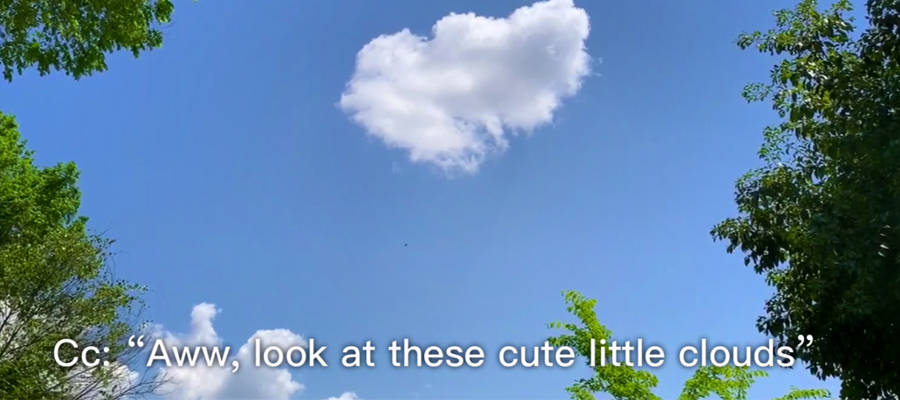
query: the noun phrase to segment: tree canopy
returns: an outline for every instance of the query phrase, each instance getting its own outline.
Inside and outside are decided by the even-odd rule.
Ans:
[[[823,10],[812,0],[803,0],[795,9],[777,11],[775,29],[742,35],[737,43],[743,48],[751,47],[781,59],[772,69],[770,82],[750,84],[743,95],[750,101],[770,101],[782,122],[764,130],[764,143],[759,153],[764,165],[739,178],[735,189],[739,216],[725,220],[711,231],[715,238],[728,241],[728,251],[741,250],[747,263],[776,290],[757,323],[760,330],[784,343],[795,342],[798,335],[813,335],[813,345],[800,348],[797,354],[818,377],[840,377],[843,399],[896,399],[900,394],[900,189],[900,2],[889,0],[869,0],[866,4],[868,24],[863,31],[855,31],[847,14],[852,4],[842,0]]]
[[[595,393],[606,393],[616,400],[662,400],[652,391],[658,385],[658,378],[647,370],[637,370],[624,364],[614,365],[608,362],[603,366],[599,360],[593,368],[593,374],[590,378],[580,379],[567,389],[572,400],[596,400]],[[550,328],[563,329],[566,333],[548,339],[553,346],[569,346],[586,359],[586,363],[590,367],[591,345],[596,346],[593,353],[597,355],[610,354],[603,351],[613,339],[613,333],[598,320],[595,310],[597,303],[596,299],[590,299],[575,291],[569,291],[564,293],[568,311],[578,318],[578,322],[555,322],[550,324]],[[684,385],[678,400],[701,400],[713,395],[723,400],[747,400],[749,391],[756,379],[767,376],[767,372],[743,367],[725,366],[721,367],[705,366],[696,368],[695,373]],[[829,398],[830,393],[822,389],[792,389],[788,394],[773,400],[808,400]]]
[[[45,168],[35,167],[31,151],[27,150],[13,118],[0,113],[0,399],[56,399],[113,398],[148,387],[146,382],[138,382],[123,363],[130,353],[122,340],[134,329],[128,320],[132,308],[137,304],[135,295],[139,287],[113,278],[107,263],[109,240],[87,232],[85,217],[78,216],[80,193],[77,187],[78,171],[73,163],[64,163]],[[57,365],[52,355],[55,342],[66,337],[82,345],[109,346],[110,352],[104,358],[112,363],[112,367],[82,368],[64,368]],[[66,354],[66,361],[75,356]]]
[[[132,320],[140,287],[114,278],[108,264],[110,240],[88,232],[86,218],[78,215],[80,193],[77,187],[78,171],[72,162],[44,168],[35,166],[31,152],[27,150],[13,118],[0,112],[0,398],[45,399],[111,399],[151,392],[164,382],[152,371],[136,372],[129,369],[130,362],[139,352],[124,345],[124,338],[142,327]],[[0,2],[0,61],[6,81],[34,66],[41,76],[57,69],[76,79],[106,70],[106,55],[119,50],[130,51],[135,57],[162,44],[160,25],[169,21],[174,8],[170,0],[75,1],[71,0],[14,0]],[[52,350],[59,339],[74,339],[82,348],[91,345],[110,350],[103,355],[109,366],[63,368],[55,363]],[[65,346],[64,352],[75,353],[74,349]]]
[[[93,0],[10,0],[0,2],[0,61],[3,67],[3,76],[8,81],[28,68],[35,67],[42,76],[56,69],[77,78],[106,70],[106,55],[116,50],[129,50],[136,58],[141,52],[162,46],[162,35],[158,28],[159,24],[168,22],[174,7],[170,0],[121,0],[115,1]]]

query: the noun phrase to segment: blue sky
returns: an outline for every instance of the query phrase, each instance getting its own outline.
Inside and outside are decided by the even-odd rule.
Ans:
[[[32,71],[0,90],[2,111],[14,114],[41,164],[73,159],[82,170],[83,213],[91,218],[91,227],[116,239],[114,270],[119,277],[147,285],[145,317],[173,332],[188,332],[192,306],[205,301],[217,305],[215,329],[224,342],[238,346],[259,329],[284,328],[329,344],[333,360],[340,346],[372,338],[380,350],[373,370],[294,370],[294,379],[305,386],[294,398],[323,399],[352,390],[363,399],[564,399],[563,388],[587,372],[581,369],[500,369],[493,360],[478,371],[391,369],[383,349],[392,338],[410,337],[420,344],[480,344],[492,355],[501,344],[533,344],[552,334],[545,323],[568,318],[560,292],[573,288],[599,300],[598,317],[622,338],[642,337],[667,348],[669,356],[657,394],[673,399],[690,372],[675,363],[676,348],[704,337],[726,344],[758,344],[764,341],[754,324],[769,293],[762,280],[708,235],[713,224],[734,214],[733,181],[754,165],[762,128],[776,117],[765,104],[747,105],[739,94],[744,83],[765,79],[773,60],[735,47],[738,32],[771,27],[771,10],[792,6],[792,1],[575,2],[589,14],[591,31],[584,45],[593,62],[578,91],[553,111],[552,122],[536,126],[531,134],[508,135],[508,147],[485,156],[474,172],[450,173],[430,162],[411,162],[409,150],[388,147],[338,104],[354,71],[357,52],[374,38],[406,29],[428,37],[435,21],[454,11],[502,18],[529,2],[198,1],[179,1],[163,47],[136,60],[126,53],[111,57],[109,72],[75,81],[59,73],[40,78]],[[820,383],[803,370],[775,370],[753,390],[751,398],[772,398],[793,386],[836,388],[835,382]]]

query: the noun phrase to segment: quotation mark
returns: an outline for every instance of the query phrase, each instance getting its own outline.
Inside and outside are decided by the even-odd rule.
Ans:
[[[134,335],[132,335],[128,340],[128,347],[132,348],[136,347],[140,348],[144,347],[145,343],[143,342],[144,337],[143,335],[139,336],[138,336],[136,340]]]
[[[810,346],[812,345],[813,341],[813,336],[811,335],[798,335],[798,339],[800,343],[799,343],[797,347]]]

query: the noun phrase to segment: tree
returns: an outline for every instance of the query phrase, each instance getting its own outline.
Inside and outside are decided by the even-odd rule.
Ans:
[[[813,335],[813,345],[800,348],[797,354],[819,378],[838,377],[842,380],[841,396],[848,399],[897,399],[900,395],[900,191],[900,2],[893,0],[867,0],[868,27],[857,33],[846,16],[851,2],[843,0],[822,11],[813,0],[803,0],[795,9],[776,11],[776,29],[741,35],[737,43],[743,48],[754,46],[761,52],[780,57],[771,72],[771,82],[748,85],[743,94],[750,101],[769,101],[783,121],[764,130],[764,143],[759,153],[763,165],[737,180],[736,199],[739,216],[723,221],[711,230],[714,238],[728,241],[727,251],[743,251],[745,264],[752,266],[775,290],[758,322],[759,329],[784,344],[802,335]]]
[[[596,400],[594,393],[600,392],[607,393],[617,400],[661,400],[652,391],[658,384],[658,377],[647,371],[638,371],[624,364],[614,365],[607,359],[606,365],[597,362],[593,369],[594,375],[587,379],[580,379],[567,389],[572,400]],[[592,341],[596,347],[594,355],[607,354],[602,351],[612,340],[612,332],[598,321],[595,311],[596,300],[587,298],[575,291],[569,291],[564,293],[568,311],[577,317],[581,324],[556,322],[550,324],[551,328],[562,329],[569,332],[549,339],[550,344],[557,347],[567,346],[572,348],[580,355],[586,358],[589,366]],[[714,394],[723,400],[747,400],[748,391],[757,378],[768,376],[765,371],[733,366],[718,367],[709,366],[698,368],[693,376],[686,382],[678,400],[702,400]],[[774,400],[802,400],[825,399],[831,395],[828,391],[820,389],[793,389],[786,395]]]
[[[108,267],[110,240],[87,232],[85,218],[77,215],[80,199],[77,183],[78,171],[72,162],[44,169],[34,166],[31,152],[26,150],[13,118],[0,113],[0,398],[83,399],[108,399],[150,393],[165,382],[152,371],[136,372],[128,368],[139,351],[127,347],[122,340],[142,327],[129,321],[138,302],[136,295],[141,287],[114,279]],[[0,0],[0,61],[6,81],[34,66],[42,76],[54,70],[62,71],[76,79],[106,70],[106,54],[127,49],[136,57],[144,51],[159,47],[163,40],[158,26],[169,21],[173,8],[171,0],[82,1],[64,0]],[[76,340],[81,347],[92,345],[110,350],[103,355],[109,366],[62,368],[52,358],[54,343],[66,338]],[[65,358],[70,359],[75,349],[67,348]]]
[[[128,358],[135,355],[122,341],[136,329],[127,321],[137,303],[136,293],[142,288],[113,278],[107,263],[111,241],[87,231],[85,217],[77,216],[81,195],[77,187],[78,171],[72,162],[45,168],[35,167],[31,152],[26,149],[13,118],[0,113],[0,399],[87,399],[116,398],[153,389],[157,383],[149,374],[143,379],[128,369]],[[67,338],[75,340],[82,347],[89,345],[110,348],[103,358],[111,362],[109,367],[81,368],[64,368],[57,365],[52,356],[55,342]],[[73,349],[65,347],[68,352],[63,359],[68,360],[75,356]]]
[[[159,47],[162,42],[162,34],[156,26],[168,22],[174,7],[170,0],[130,0],[108,1],[58,0],[0,0],[0,62],[3,66],[3,76],[8,81],[28,68],[36,66],[41,75],[46,75],[52,70],[61,70],[77,79],[81,77],[106,70],[106,54],[119,50],[128,50],[136,57],[143,51]]]

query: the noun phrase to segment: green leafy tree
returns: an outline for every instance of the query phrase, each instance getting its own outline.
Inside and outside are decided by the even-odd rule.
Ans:
[[[608,358],[604,366],[598,360],[593,368],[593,374],[590,378],[580,379],[567,389],[572,400],[596,400],[595,393],[606,393],[616,400],[661,400],[652,392],[658,383],[657,377],[648,371],[637,370],[624,364],[613,365]],[[586,358],[586,364],[590,367],[591,344],[595,344],[594,355],[607,354],[604,350],[613,339],[612,332],[599,322],[595,312],[596,300],[587,298],[575,291],[569,291],[564,293],[568,311],[578,318],[578,323],[555,322],[550,324],[550,328],[563,329],[566,333],[549,339],[550,344],[558,347],[565,346],[573,348],[578,354]],[[692,377],[686,382],[678,400],[702,400],[714,395],[723,400],[748,400],[748,391],[757,378],[768,376],[765,371],[733,366],[718,367],[709,366],[698,368]],[[786,395],[775,400],[784,400],[825,399],[831,395],[828,391],[820,389],[794,389]]]
[[[0,0],[0,62],[3,66],[3,77],[10,82],[15,74],[20,74],[27,68],[36,67],[42,76],[53,70],[61,70],[77,79],[81,77],[106,70],[106,55],[116,50],[129,50],[136,57],[143,51],[159,47],[162,43],[162,35],[158,28],[159,24],[168,22],[174,7],[170,0],[118,0],[114,1],[92,0]]]
[[[25,147],[13,118],[0,113],[0,399],[111,399],[151,393],[165,381],[152,371],[135,372],[128,368],[139,352],[126,347],[122,340],[142,327],[131,322],[138,300],[135,296],[141,287],[113,279],[108,266],[110,240],[88,233],[85,218],[77,215],[80,199],[77,183],[78,171],[72,162],[42,169],[33,164],[32,155]],[[169,21],[174,6],[170,0],[77,1],[69,0],[0,0],[0,61],[6,81],[34,66],[42,76],[58,69],[76,79],[106,70],[106,55],[119,50],[130,51],[134,56],[162,45],[162,35],[158,26]],[[110,348],[103,358],[111,362],[110,366],[61,368],[52,358],[54,343],[63,338],[75,339],[82,348],[89,345]],[[67,360],[75,355],[73,349],[65,348],[70,354],[63,354]]]
[[[739,179],[735,188],[739,216],[724,221],[711,230],[714,237],[728,242],[728,251],[741,250],[745,262],[776,289],[757,325],[761,331],[785,344],[801,335],[813,335],[813,344],[799,348],[797,354],[819,378],[838,377],[842,380],[841,396],[848,399],[897,399],[900,395],[900,187],[900,3],[895,0],[867,0],[868,26],[856,32],[847,16],[851,2],[842,0],[823,10],[812,0],[804,0],[795,9],[777,11],[775,29],[742,35],[737,44],[780,58],[772,70],[770,82],[750,84],[743,94],[749,101],[770,101],[782,122],[766,129],[759,155],[764,165]]]
[[[88,399],[115,398],[152,390],[157,383],[150,373],[138,378],[127,368],[128,359],[134,355],[123,342],[136,326],[128,322],[137,303],[136,293],[141,288],[112,278],[107,263],[109,240],[87,232],[85,217],[78,216],[80,193],[77,187],[78,170],[71,162],[43,168],[34,165],[32,153],[26,149],[13,118],[0,113],[0,399]],[[61,368],[52,357],[55,342],[66,337],[77,341],[82,348],[87,345],[108,346],[111,351],[103,357],[112,363],[109,367],[84,368]],[[70,350],[62,359],[68,360],[76,355]]]

